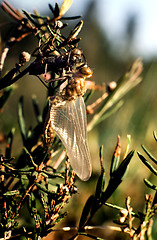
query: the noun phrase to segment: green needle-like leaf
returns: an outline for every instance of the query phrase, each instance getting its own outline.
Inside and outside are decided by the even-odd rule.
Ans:
[[[3,194],[4,196],[8,196],[19,195],[20,193],[20,191],[18,190],[14,190],[12,191],[8,191]]]
[[[153,131],[153,135],[155,140],[157,141],[157,135],[155,131]]]
[[[35,185],[41,190],[46,193],[53,195],[55,197],[58,195],[56,193],[49,190],[47,188],[36,182]]]
[[[79,224],[79,228],[82,228],[85,224],[88,218],[90,210],[91,210],[91,207],[93,203],[94,197],[95,196],[91,195],[86,202],[86,203],[83,209]]]
[[[105,240],[103,238],[97,237],[87,233],[83,232],[79,232],[78,235],[83,235],[91,239],[100,240]]]
[[[149,160],[146,160],[138,151],[137,153],[140,159],[150,170],[150,171],[156,175],[157,175],[157,170],[147,161]]]
[[[27,137],[26,136],[26,131],[25,122],[23,108],[23,97],[21,97],[18,104],[18,118],[20,130],[22,137],[24,144],[25,142]]]
[[[143,144],[142,147],[145,152],[152,161],[157,164],[157,160],[147,149]]]
[[[35,95],[33,95],[32,98],[33,105],[36,118],[38,123],[41,123],[42,121],[42,116],[40,112],[39,105],[37,99]]]
[[[8,87],[4,89],[0,97],[0,109],[2,109],[2,108],[7,101],[13,90],[13,87]]]
[[[83,26],[83,21],[81,20],[70,33],[68,37],[68,40],[75,39],[81,30]]]
[[[121,163],[120,165],[114,173],[110,179],[108,185],[106,189],[102,194],[102,197],[101,202],[104,204],[107,200],[113,193],[122,181],[123,178],[126,172],[128,165],[130,162],[134,154],[134,151],[131,151]]]
[[[117,146],[116,147],[112,158],[110,170],[110,174],[111,178],[112,176],[117,169],[119,165],[120,157],[121,150],[120,143],[120,137],[118,136]]]
[[[156,186],[149,181],[150,180],[144,179],[144,184],[145,182],[146,186],[156,191],[157,191],[157,186]]]
[[[104,101],[104,104],[101,110],[96,114],[94,116],[90,123],[88,125],[88,131],[91,131],[95,125],[97,125],[100,121],[101,118],[104,114],[106,112],[118,102],[119,102],[122,97],[138,84],[141,82],[142,78],[138,76],[141,74],[141,73],[143,69],[143,65],[142,64],[141,59],[137,59],[133,64],[131,68],[119,81],[116,88],[108,96]]]
[[[6,150],[5,153],[5,157],[6,159],[10,159],[11,157],[11,152],[13,139],[15,131],[15,128],[12,128],[12,129],[8,135],[7,142]]]

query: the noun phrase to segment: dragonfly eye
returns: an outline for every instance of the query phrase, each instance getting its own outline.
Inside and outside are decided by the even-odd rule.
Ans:
[[[71,55],[71,59],[70,59],[72,63],[75,63],[73,64],[77,66],[77,64],[79,64],[83,62],[84,62],[84,58],[82,50],[81,50],[77,48],[76,48],[72,50]]]
[[[83,66],[83,67],[79,69],[79,73],[83,76],[81,77],[88,77],[88,78],[92,76],[93,72],[92,71],[89,67],[85,66]]]

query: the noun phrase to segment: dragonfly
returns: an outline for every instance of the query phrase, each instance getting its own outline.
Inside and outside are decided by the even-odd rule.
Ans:
[[[86,92],[85,79],[92,76],[92,70],[86,65],[84,65],[72,71],[72,73],[65,76],[67,82],[65,86],[59,92],[55,97],[50,97],[50,103],[49,122],[52,128],[56,134],[60,139],[66,149],[69,160],[72,167],[75,172],[80,179],[84,181],[88,180],[90,178],[92,170],[90,153],[87,138],[87,124],[86,109],[85,104],[83,98],[84,93]]]
[[[51,55],[53,56],[48,56],[42,57],[39,55],[35,61],[31,63],[28,69],[29,74],[32,75],[39,75],[45,73],[45,69],[48,73],[50,71],[55,73],[59,75],[61,75],[63,70],[64,69],[68,68],[71,69],[77,65],[81,65],[82,63],[86,61],[85,58],[85,57],[81,49],[77,48],[75,48],[67,52],[60,53],[56,51],[56,54]]]

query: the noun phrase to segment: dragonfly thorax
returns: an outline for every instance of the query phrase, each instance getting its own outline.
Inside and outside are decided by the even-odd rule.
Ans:
[[[67,85],[63,90],[61,94],[64,101],[65,100],[71,101],[76,99],[77,97],[82,96],[83,96],[86,90],[85,83],[85,82],[84,78],[74,78],[70,79]]]

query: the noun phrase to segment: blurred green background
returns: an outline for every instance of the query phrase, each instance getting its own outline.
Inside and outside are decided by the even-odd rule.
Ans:
[[[57,226],[73,226],[78,224],[79,218],[84,204],[90,194],[95,192],[96,180],[100,172],[99,157],[99,149],[100,145],[104,144],[104,163],[106,171],[106,182],[108,178],[110,164],[112,156],[117,140],[117,135],[121,135],[122,156],[124,152],[127,140],[126,135],[130,134],[132,138],[131,145],[131,149],[136,149],[142,153],[141,144],[146,145],[153,154],[157,157],[156,143],[153,137],[153,131],[157,129],[157,108],[157,84],[156,80],[157,76],[157,62],[155,56],[144,59],[143,81],[124,98],[124,105],[115,113],[92,130],[88,135],[93,167],[93,177],[87,182],[82,182],[77,179],[78,191],[66,208],[69,213],[65,219]],[[80,46],[83,50],[88,62],[94,73],[92,79],[96,84],[107,83],[111,81],[116,81],[125,73],[137,56],[132,48],[133,41],[135,41],[136,15],[128,16],[124,37],[125,43],[121,42],[121,47],[110,41],[106,32],[101,28],[96,16],[96,1],[88,1],[89,3],[84,10],[82,5],[83,13],[84,26],[80,34],[81,39]],[[33,94],[36,95],[42,110],[46,97],[46,90],[37,78],[27,75],[20,80],[14,85],[15,89],[4,109],[0,118],[0,133],[7,135],[12,126],[16,128],[16,132],[13,147],[13,151],[12,156],[16,156],[20,153],[22,145],[17,122],[17,103],[22,94],[24,97],[24,108],[27,128],[36,124],[31,99]],[[134,157],[131,162],[126,176],[123,182],[110,199],[110,202],[121,206],[125,206],[125,198],[129,195],[132,200],[132,205],[135,211],[142,210],[144,201],[144,194],[150,192],[148,188],[144,186],[143,179],[147,178],[155,183],[155,179],[141,162],[135,153]],[[37,43],[33,37],[28,37],[13,47],[9,53],[3,72],[3,75],[16,64],[20,52],[27,51],[31,53],[36,46]],[[112,210],[106,207],[102,207],[93,219],[90,225],[104,225],[114,219],[118,218],[118,212]],[[1,10],[0,12],[1,50],[8,36],[15,26],[15,22]],[[70,22],[67,31],[69,33],[71,27],[76,25],[77,21]],[[112,239],[124,239],[124,235],[119,235]],[[65,234],[59,235],[58,239],[66,239]],[[3,153],[5,144],[1,144],[1,153]],[[45,3],[45,15],[48,7]],[[74,15],[71,10],[70,15]],[[94,98],[89,101],[94,101]],[[76,1],[73,4],[74,7]]]

